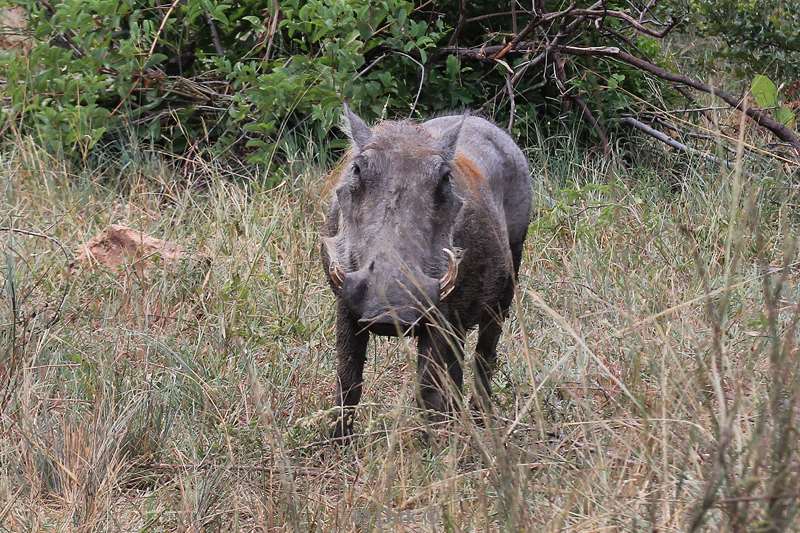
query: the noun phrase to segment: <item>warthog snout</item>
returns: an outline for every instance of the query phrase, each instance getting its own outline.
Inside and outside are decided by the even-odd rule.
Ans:
[[[342,281],[341,295],[355,316],[360,327],[379,334],[390,335],[413,332],[413,328],[423,321],[427,310],[434,308],[439,303],[440,281],[419,272],[409,272],[392,265],[377,265],[373,260],[369,265],[355,272],[345,274]]]

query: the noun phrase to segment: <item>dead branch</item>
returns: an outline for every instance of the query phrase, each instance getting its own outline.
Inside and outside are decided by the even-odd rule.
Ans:
[[[696,155],[721,166],[732,168],[733,164],[729,161],[721,159],[706,152],[691,147],[672,138],[660,131],[632,117],[624,117],[620,120],[620,124],[626,125],[634,128],[659,141],[677,150],[687,154]]]
[[[205,12],[205,17],[211,33],[212,41],[214,45],[216,51],[219,56],[222,56],[226,53],[222,45],[218,30],[211,15],[207,12]]]
[[[623,62],[666,81],[681,84],[717,97],[724,101],[731,107],[744,113],[762,127],[773,133],[776,137],[792,146],[800,155],[800,139],[793,131],[770,116],[769,112],[755,106],[749,106],[743,98],[738,98],[719,88],[698,80],[677,73],[671,72],[648,61],[635,56],[616,47],[603,46],[581,47],[558,44],[559,37],[566,34],[569,25],[548,44],[538,41],[518,41],[513,48],[506,50],[509,45],[498,45],[475,48],[460,48],[446,47],[442,52],[455,54],[463,58],[485,61],[492,61],[502,53],[523,53],[557,51],[563,54],[577,56],[608,57]]]
[[[742,112],[783,141],[789,143],[800,155],[800,138],[789,128],[772,118],[767,111],[754,106],[748,106],[745,99],[736,97],[712,85],[676,73],[670,72],[650,62],[634,56],[614,47],[596,47],[582,48],[570,46],[558,46],[559,50],[569,54],[607,57],[611,57],[654,75],[664,80],[685,85],[720,98],[732,107]]]
[[[470,17],[465,19],[464,22],[467,23],[477,22],[489,19],[494,18],[513,15],[517,11],[504,11],[502,12],[491,13]]]
[[[510,105],[509,118],[507,129],[509,133],[511,132],[513,127],[516,110],[516,106],[511,74],[508,73],[505,79],[506,89],[508,93]]]
[[[270,16],[270,24],[268,32],[267,43],[264,59],[268,60],[270,57],[274,39],[278,28],[278,23],[280,19],[280,9],[279,0],[273,0],[272,9]]]
[[[604,157],[608,158],[611,154],[611,149],[607,133],[603,127],[580,96],[576,95],[571,97],[581,110],[581,115],[582,119],[589,123],[589,124],[599,136]]]
[[[564,58],[556,51],[554,54],[554,66],[556,73],[556,77],[559,83],[559,87],[564,97],[573,101],[581,109],[581,117],[598,135],[600,139],[604,157],[608,158],[611,154],[611,149],[607,134],[605,130],[593,114],[585,102],[579,95],[566,93],[566,74],[564,66],[565,62]]]
[[[461,0],[459,6],[459,17],[454,30],[449,41],[450,46],[456,45],[461,32],[464,26],[467,22],[465,0]]]
[[[622,11],[612,10],[605,10],[601,11],[588,9],[574,9],[571,14],[578,16],[584,16],[588,18],[596,19],[600,20],[606,17],[612,17],[624,21],[633,29],[642,34],[657,38],[663,38],[669,34],[677,25],[681,21],[677,20],[671,20],[662,31],[653,30],[645,26],[642,22],[638,21],[628,14]]]
[[[549,21],[565,16],[574,8],[574,4],[571,4],[568,8],[563,11],[545,14],[535,17],[498,52],[494,55],[492,59],[498,60],[503,58],[509,51],[514,50],[519,43],[532,31],[539,26]]]
[[[579,47],[571,44],[581,32],[580,26],[588,21],[600,28],[607,17],[621,21],[624,26],[638,33],[656,38],[663,38],[680,23],[680,19],[671,18],[667,21],[659,21],[652,13],[658,0],[649,0],[644,8],[632,14],[620,9],[607,9],[604,0],[598,0],[587,8],[575,8],[574,3],[562,11],[546,13],[542,1],[533,0],[528,23],[505,44],[466,47],[452,46],[457,41],[453,38],[450,45],[439,50],[439,54],[453,54],[461,58],[490,63],[503,59],[510,54],[536,54],[533,59],[517,67],[505,84],[513,87],[527,70],[557,56],[578,56],[607,57],[622,62],[665,81],[676,84],[676,90],[692,101],[691,97],[684,87],[710,94],[724,101],[728,106],[741,112],[791,147],[800,155],[800,137],[790,128],[774,119],[768,110],[749,105],[744,98],[733,95],[713,85],[665,69],[616,46]],[[578,95],[571,95],[562,90],[562,96],[575,102],[583,117],[599,134],[607,151],[607,137],[601,125]],[[542,37],[531,41],[530,34],[549,20],[560,27],[556,36],[548,35],[552,29],[541,30]],[[477,20],[511,14],[515,11],[494,13],[467,18],[460,12],[458,32],[464,24]],[[555,78],[559,76],[557,64]]]

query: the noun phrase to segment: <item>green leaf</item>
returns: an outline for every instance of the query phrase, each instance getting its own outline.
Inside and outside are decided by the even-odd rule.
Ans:
[[[775,119],[781,123],[786,126],[793,127],[795,122],[795,115],[793,111],[789,108],[785,106],[780,106],[775,112]]]
[[[456,55],[449,55],[446,60],[446,70],[448,78],[453,79],[457,79],[460,72],[460,63]]]
[[[155,53],[149,57],[143,68],[145,69],[153,67],[159,65],[163,62],[169,58],[164,54],[159,53]]]
[[[758,105],[763,108],[774,107],[777,105],[777,87],[769,78],[763,75],[756,75],[751,85],[751,92]]]

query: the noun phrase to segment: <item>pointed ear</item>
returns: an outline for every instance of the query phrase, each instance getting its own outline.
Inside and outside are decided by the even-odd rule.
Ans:
[[[455,157],[456,149],[461,130],[464,123],[469,114],[465,112],[457,123],[441,134],[439,142],[440,142],[440,147],[443,153],[443,157],[446,161],[450,161]]]
[[[372,132],[365,122],[349,108],[346,102],[343,104],[342,125],[343,131],[347,134],[356,148],[360,150],[369,142],[372,136]]]

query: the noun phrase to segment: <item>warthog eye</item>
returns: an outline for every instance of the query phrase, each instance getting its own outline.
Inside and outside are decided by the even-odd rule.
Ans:
[[[451,169],[449,165],[443,164],[439,170],[440,176],[440,180],[442,184],[447,184],[451,179]]]
[[[362,175],[361,166],[356,162],[352,162],[352,177],[349,181],[348,187],[351,194],[356,194],[361,189],[362,185]]]
[[[450,190],[452,177],[450,168],[447,164],[440,167],[440,174],[439,181],[436,188],[435,197],[437,203],[442,203],[446,201]]]

